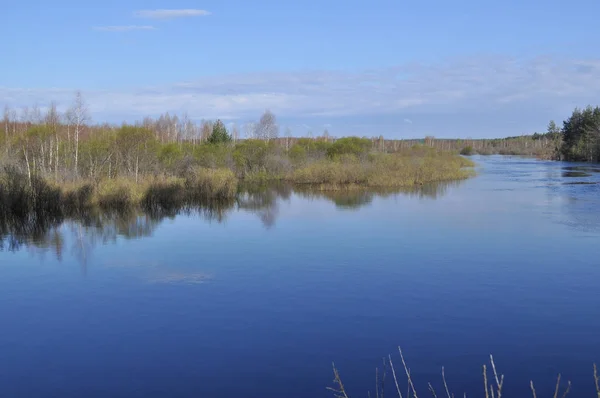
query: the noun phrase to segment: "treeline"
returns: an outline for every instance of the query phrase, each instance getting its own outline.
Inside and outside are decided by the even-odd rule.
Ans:
[[[156,119],[146,118],[139,123],[116,125],[93,125],[83,97],[77,92],[71,107],[63,114],[58,113],[56,104],[50,104],[43,114],[37,107],[19,112],[5,108],[1,126],[4,131],[0,144],[0,215],[40,213],[62,214],[92,206],[113,209],[142,205],[147,208],[175,207],[194,202],[212,200],[229,200],[236,197],[242,185],[264,184],[277,181],[327,190],[363,187],[380,188],[416,186],[431,182],[464,179],[472,174],[472,162],[448,151],[439,151],[427,145],[396,146],[392,149],[381,145],[382,140],[356,137],[332,138],[326,132],[318,138],[293,138],[289,129],[281,136],[276,116],[268,110],[255,122],[246,125],[243,140],[235,126],[229,130],[221,120],[195,123],[186,117],[163,115]]]
[[[559,132],[562,137],[561,158],[568,161],[595,162],[600,162],[600,107],[593,107],[589,106],[582,110],[577,107],[573,112],[570,117],[563,121],[563,125],[560,130],[553,121],[549,123],[549,130]]]
[[[1,124],[4,132],[0,145],[1,163],[16,165],[26,172],[29,179],[36,176],[61,182],[86,179],[95,181],[123,177],[130,178],[137,182],[147,176],[182,176],[199,167],[211,169],[229,169],[239,180],[250,177],[279,179],[307,175],[306,167],[313,166],[312,171],[323,166],[323,162],[329,162],[333,174],[340,169],[332,165],[336,162],[365,166],[381,162],[395,163],[388,158],[373,156],[378,153],[399,152],[410,148],[403,145],[381,146],[378,139],[351,137],[333,139],[325,131],[322,136],[313,138],[292,138],[289,128],[281,138],[276,116],[268,110],[255,122],[245,126],[245,138],[241,139],[236,125],[229,131],[221,120],[195,123],[185,116],[181,118],[164,114],[157,119],[147,118],[135,124],[109,125],[93,125],[83,97],[77,93],[71,107],[62,115],[58,112],[55,104],[51,104],[43,115],[38,108],[22,110],[20,114],[6,107]],[[387,184],[400,185],[424,182],[416,176],[412,181],[387,181]],[[409,154],[423,158],[432,153],[420,151]],[[363,174],[357,178],[357,183],[368,177]],[[320,178],[308,178],[316,181]]]

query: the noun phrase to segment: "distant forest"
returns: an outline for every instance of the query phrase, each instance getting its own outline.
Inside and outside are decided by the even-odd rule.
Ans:
[[[179,158],[183,146],[197,147],[204,143],[233,143],[246,140],[260,140],[288,151],[298,143],[315,142],[334,142],[338,139],[329,135],[327,130],[315,134],[309,133],[302,137],[295,136],[289,128],[281,131],[274,114],[267,110],[258,121],[241,126],[242,130],[235,124],[230,130],[219,120],[194,122],[186,114],[179,116],[166,113],[155,119],[148,117],[131,125],[94,124],[83,97],[77,92],[71,107],[61,115],[53,102],[42,113],[38,107],[24,108],[17,111],[6,106],[0,121],[0,163],[17,162],[42,171],[45,175],[80,172],[92,175],[98,170],[114,165],[116,156],[124,152],[128,170],[138,169],[141,156],[137,154],[145,151],[150,141],[162,144],[157,158],[167,163]],[[495,154],[532,156],[544,159],[591,162],[600,162],[600,108],[588,106],[584,110],[576,109],[559,127],[554,121],[550,122],[546,132],[526,135],[492,139],[440,139],[430,136],[419,139],[384,139],[382,135],[369,138],[375,151],[391,153],[400,152],[416,145],[428,146],[438,150],[458,153],[488,155]]]

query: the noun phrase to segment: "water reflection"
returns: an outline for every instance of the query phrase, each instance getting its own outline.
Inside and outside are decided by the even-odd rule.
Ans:
[[[561,163],[553,163],[545,166],[545,178],[541,180],[548,193],[548,198],[551,202],[557,204],[559,211],[552,213],[558,223],[568,226],[576,231],[586,233],[594,233],[600,230],[600,216],[597,211],[600,201],[600,167],[593,165],[576,165]]]
[[[88,259],[95,246],[114,243],[121,239],[137,239],[152,236],[157,227],[166,219],[172,219],[178,216],[198,217],[207,222],[223,223],[231,212],[242,211],[256,214],[264,227],[268,229],[274,227],[280,212],[280,206],[282,202],[290,201],[294,194],[301,198],[313,200],[327,200],[333,202],[337,208],[355,211],[372,203],[376,197],[388,197],[398,195],[407,195],[412,197],[437,199],[445,194],[449,187],[457,186],[461,181],[425,185],[409,189],[395,190],[354,190],[318,191],[307,188],[301,189],[282,184],[259,188],[243,190],[235,200],[190,205],[180,208],[171,208],[154,207],[148,211],[103,212],[95,209],[67,217],[32,214],[22,217],[3,214],[0,218],[0,250],[15,252],[24,249],[39,253],[52,252],[58,260],[62,260],[66,248],[78,260],[85,272]]]

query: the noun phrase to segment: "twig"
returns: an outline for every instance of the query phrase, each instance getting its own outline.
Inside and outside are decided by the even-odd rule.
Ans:
[[[418,398],[414,385],[410,376],[410,373],[407,366],[401,350],[400,346],[398,347],[402,362],[406,372],[410,388],[412,389],[413,394],[415,398]]]
[[[442,376],[444,385],[447,395],[448,398],[452,398],[448,388],[445,376],[445,371],[443,365],[442,367]]]
[[[394,367],[392,362],[391,355],[388,356],[394,380],[398,394],[399,398],[403,398],[400,389],[397,379]]]
[[[384,398],[385,386],[385,380],[387,372],[387,365],[385,359],[386,358],[382,358],[383,362],[383,373],[381,381],[381,398]]]
[[[379,395],[379,383],[378,372],[378,368],[376,368],[376,391],[375,389],[376,394],[376,398],[380,398]]]
[[[339,389],[337,391],[336,389],[331,387],[327,387],[328,390],[333,391],[336,398],[349,398],[346,392],[338,371],[333,362],[332,361],[332,365],[334,374],[334,382],[338,385]]]
[[[562,397],[563,398],[564,398],[569,394],[571,387],[571,383],[572,382],[568,381],[568,385],[567,388],[564,393]]]
[[[493,358],[493,357],[490,353],[490,360],[492,367],[497,386],[497,398],[501,398],[501,395],[504,378],[504,374],[503,376],[502,374],[499,380],[498,376]]]
[[[561,375],[559,372],[557,379],[555,390],[555,392],[553,398],[558,398],[559,389],[560,385]]]
[[[596,389],[598,398],[600,398],[600,389],[598,373],[596,364],[594,362],[594,376]]]
[[[437,398],[437,396],[433,387],[430,382],[429,384],[428,382],[429,389],[431,392],[434,398]]]
[[[532,391],[533,397],[533,398],[537,398],[536,391],[534,387],[533,381],[531,379],[530,383],[530,387]]]
[[[485,363],[483,366],[484,388],[485,392],[485,397],[488,398],[489,398],[488,386],[487,379],[487,369]]]

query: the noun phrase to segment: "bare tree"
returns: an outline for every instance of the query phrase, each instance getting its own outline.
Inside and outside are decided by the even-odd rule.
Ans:
[[[203,120],[201,124],[201,141],[206,142],[212,133],[212,131],[213,127],[211,122]]]
[[[80,91],[77,91],[75,95],[75,99],[70,111],[73,118],[73,122],[75,129],[75,151],[74,164],[75,174],[78,175],[78,165],[79,143],[80,134],[85,126],[85,123],[89,121],[89,115],[87,106],[84,100]]]
[[[7,104],[4,108],[3,117],[4,131],[5,137],[5,141],[4,143],[6,152],[8,155],[9,149],[9,131],[11,118],[10,117],[10,110]]]
[[[285,131],[286,145],[286,151],[288,151],[289,150],[290,142],[292,134],[290,127],[286,127]]]
[[[255,135],[256,130],[255,123],[253,122],[249,122],[244,125],[244,135],[246,139],[252,139],[257,138]]]
[[[234,143],[238,141],[239,139],[239,132],[237,124],[234,123],[232,129],[232,139]]]
[[[255,134],[256,138],[268,141],[274,139],[276,139],[279,135],[279,128],[277,124],[276,116],[270,111],[266,110],[261,117],[258,123],[255,128]]]
[[[49,107],[45,117],[45,123],[49,128],[53,137],[55,146],[50,143],[50,169],[54,165],[55,179],[58,179],[59,150],[59,140],[58,127],[60,123],[60,116],[57,110],[56,103],[52,101]],[[53,157],[53,151],[55,152]]]

